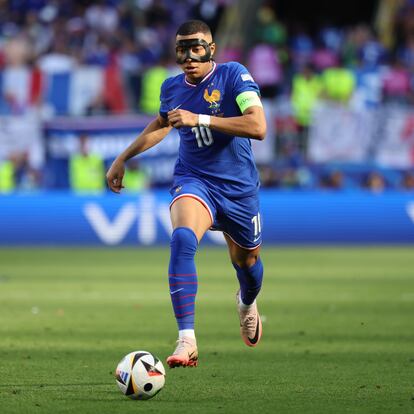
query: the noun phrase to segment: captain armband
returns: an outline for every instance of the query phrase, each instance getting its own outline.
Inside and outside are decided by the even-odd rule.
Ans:
[[[240,94],[236,97],[236,101],[242,113],[247,109],[250,107],[255,106],[263,107],[263,106],[259,97],[257,93],[253,91],[245,91]]]

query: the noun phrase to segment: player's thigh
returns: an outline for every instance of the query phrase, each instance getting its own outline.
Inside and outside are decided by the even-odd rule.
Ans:
[[[257,194],[240,199],[235,199],[223,198],[222,203],[224,206],[219,217],[220,221],[220,229],[225,234],[231,258],[237,262],[242,262],[248,265],[255,261],[255,257],[262,240],[262,221],[260,211],[260,202]]]
[[[171,206],[170,212],[173,229],[180,227],[187,227],[193,230],[199,242],[207,230],[211,227],[212,223],[211,215],[203,204],[195,198],[189,197],[182,197],[176,200]]]
[[[230,257],[232,262],[242,268],[249,267],[253,266],[256,263],[260,253],[260,246],[254,247],[256,248],[250,249],[244,248],[235,243],[227,234],[223,234],[227,243]]]

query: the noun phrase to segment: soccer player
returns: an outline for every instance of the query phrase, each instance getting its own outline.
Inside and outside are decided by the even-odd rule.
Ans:
[[[170,212],[173,230],[170,247],[169,282],[171,299],[179,331],[176,349],[167,359],[168,366],[196,366],[198,362],[198,353],[194,328],[195,301],[198,281],[194,258],[199,242],[208,229],[223,231],[227,243],[231,260],[241,287],[236,296],[242,338],[246,345],[253,347],[259,343],[262,332],[262,326],[255,299],[262,286],[263,266],[259,255],[262,225],[258,196],[259,180],[252,153],[250,139],[264,140],[266,132],[266,123],[257,85],[245,67],[235,62],[216,64],[213,59],[215,47],[209,27],[202,21],[192,20],[180,25],[176,35],[176,60],[184,73],[166,80],[161,87],[159,115],[149,124],[132,144],[116,158],[107,173],[108,186],[117,194],[121,191],[126,161],[157,144],[175,127],[179,132],[180,138],[179,154],[175,167],[173,185],[170,192],[172,197]]]

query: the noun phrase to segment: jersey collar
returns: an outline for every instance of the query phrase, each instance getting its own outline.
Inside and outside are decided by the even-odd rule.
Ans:
[[[217,65],[216,64],[214,61],[212,61],[213,65],[212,69],[207,74],[199,83],[195,84],[190,83],[186,78],[184,75],[184,80],[187,85],[193,87],[197,87],[197,86],[205,81],[210,78],[212,74],[213,74],[215,70]]]

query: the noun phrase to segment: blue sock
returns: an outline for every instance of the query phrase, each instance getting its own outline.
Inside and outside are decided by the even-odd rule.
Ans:
[[[198,241],[196,235],[190,228],[184,227],[178,227],[173,232],[170,245],[171,249],[171,253],[169,267],[169,284],[172,303],[179,329],[194,329],[195,300],[198,286],[197,276],[194,258],[198,245]]]
[[[263,265],[260,256],[252,267],[241,268],[237,265],[233,263],[233,265],[236,270],[240,286],[240,291],[242,302],[246,305],[252,304],[259,293],[262,285],[263,273]]]

